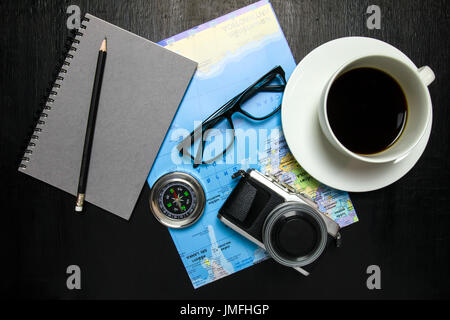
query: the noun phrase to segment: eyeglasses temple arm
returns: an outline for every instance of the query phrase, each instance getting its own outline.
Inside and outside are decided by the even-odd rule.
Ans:
[[[283,92],[285,89],[285,85],[273,85],[269,86],[263,87],[259,90],[261,91],[266,92]]]

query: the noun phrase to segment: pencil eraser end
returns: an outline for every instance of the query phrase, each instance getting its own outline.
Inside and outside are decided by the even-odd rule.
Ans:
[[[76,206],[75,209],[76,212],[82,212],[83,208],[82,206]]]

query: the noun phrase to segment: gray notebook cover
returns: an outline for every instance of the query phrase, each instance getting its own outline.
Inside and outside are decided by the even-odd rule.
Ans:
[[[74,57],[65,59],[71,64],[63,67],[68,72],[59,74],[65,79],[56,81],[55,94],[50,96],[55,102],[48,103],[52,110],[44,110],[48,117],[40,119],[46,123],[38,126],[42,131],[36,133],[38,139],[31,139],[35,146],[27,148],[33,152],[25,155],[28,161],[24,161],[18,170],[70,193],[76,195],[85,134],[94,77],[99,48],[103,39],[107,36],[107,56],[97,117],[86,192],[86,200],[125,219],[129,218],[163,140],[198,64],[160,46],[91,15],[87,14],[80,33],[73,46],[77,50],[68,52]]]

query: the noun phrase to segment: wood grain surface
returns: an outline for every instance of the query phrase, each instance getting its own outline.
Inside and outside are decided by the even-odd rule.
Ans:
[[[430,87],[434,108],[433,131],[425,153],[415,167],[401,180],[379,191],[350,195],[361,221],[343,230],[343,247],[328,260],[318,264],[312,275],[306,278],[271,261],[267,261],[196,290],[192,287],[167,230],[157,223],[148,209],[148,186],[144,187],[131,220],[126,222],[90,205],[84,216],[73,213],[74,198],[66,193],[17,172],[16,167],[23,141],[41,98],[44,94],[68,32],[66,25],[66,8],[72,4],[79,5],[83,14],[88,12],[153,41],[159,41],[251,3],[247,1],[177,0],[167,1],[129,0],[78,1],[44,0],[30,1],[2,0],[0,4],[1,82],[0,137],[1,225],[1,293],[3,297],[80,299],[91,298],[226,298],[279,299],[362,298],[366,299],[446,298],[450,297],[449,123],[450,79],[450,0],[379,0],[375,1],[355,0],[273,0],[272,4],[297,62],[314,48],[329,40],[350,35],[368,36],[386,41],[406,53],[418,66],[429,65],[436,73],[436,81]],[[72,264],[80,265],[82,272],[82,289],[69,291],[66,287],[66,267]],[[380,265],[382,274],[382,290],[368,290],[366,286],[366,268],[371,264]],[[382,15],[381,30],[368,30],[366,26],[366,8],[373,3],[380,6]]]

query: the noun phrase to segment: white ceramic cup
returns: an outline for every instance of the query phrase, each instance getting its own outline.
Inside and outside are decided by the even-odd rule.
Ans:
[[[334,147],[353,158],[370,163],[383,163],[395,161],[399,161],[407,156],[412,149],[416,146],[424,134],[427,126],[432,117],[432,105],[430,95],[427,87],[434,81],[435,76],[432,70],[427,66],[416,69],[393,57],[381,55],[366,55],[346,62],[334,73],[323,90],[320,103],[318,110],[320,126],[324,134]],[[384,71],[396,80],[404,92],[408,107],[406,124],[400,137],[387,149],[375,154],[367,155],[360,154],[353,152],[345,147],[337,138],[333,132],[330,125],[327,114],[327,100],[329,91],[335,80],[343,74],[353,69],[363,67],[369,67]],[[383,92],[374,92],[374,94],[383,94]]]

